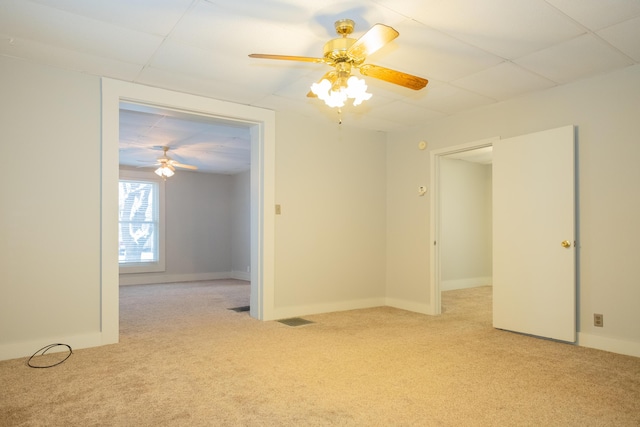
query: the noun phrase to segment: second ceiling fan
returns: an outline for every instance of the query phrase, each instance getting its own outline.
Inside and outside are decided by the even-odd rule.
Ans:
[[[343,19],[335,22],[335,27],[337,34],[342,36],[331,40],[324,45],[324,53],[322,58],[253,53],[248,57],[266,59],[287,60],[328,64],[334,69],[327,72],[320,81],[312,86],[312,91],[306,96],[313,97],[319,97],[332,107],[342,107],[347,97],[354,98],[354,106],[372,95],[366,93],[366,86],[363,81],[353,80],[352,69],[358,69],[362,75],[375,78],[415,90],[419,90],[427,86],[428,80],[420,77],[376,65],[365,63],[367,57],[398,37],[399,33],[391,27],[383,24],[376,24],[358,39],[348,37],[354,30],[354,21],[349,19]],[[341,95],[332,101],[325,99]]]
[[[165,179],[174,175],[176,167],[185,169],[194,170],[198,169],[196,166],[180,163],[174,160],[167,155],[167,153],[170,148],[167,145],[162,147],[163,152],[163,156],[157,159],[157,163],[154,165],[159,166],[155,171],[155,173]]]

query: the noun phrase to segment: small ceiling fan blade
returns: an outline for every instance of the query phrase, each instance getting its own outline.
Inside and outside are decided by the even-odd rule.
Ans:
[[[423,78],[383,67],[369,64],[366,64],[359,67],[361,74],[367,76],[376,78],[395,84],[415,90],[419,90],[427,86],[428,80]]]
[[[335,69],[331,71],[327,72],[323,77],[319,79],[317,83],[321,82],[322,80],[326,79],[333,83],[336,74]],[[317,94],[316,96],[312,91],[308,91],[307,97],[313,98],[317,98]]]
[[[358,60],[362,61],[369,55],[375,52],[385,45],[399,36],[399,33],[391,27],[383,24],[375,24],[346,51],[348,55],[358,61]]]
[[[322,63],[326,61],[322,58],[318,58],[301,56],[272,55],[273,54],[250,54],[249,57],[254,58],[266,59],[285,60],[298,61],[305,62]]]
[[[196,166],[183,164],[175,162],[172,162],[172,166],[185,169],[195,170],[199,169]]]

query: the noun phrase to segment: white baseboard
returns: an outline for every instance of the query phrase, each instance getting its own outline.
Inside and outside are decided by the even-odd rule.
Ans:
[[[385,305],[388,306],[400,309],[428,315],[434,314],[433,313],[431,304],[419,303],[412,301],[401,300],[392,298],[385,298]]]
[[[492,285],[492,276],[486,277],[477,277],[464,279],[450,280],[442,280],[440,284],[440,290],[444,291],[462,289],[477,287],[482,286]]]
[[[371,298],[373,299],[355,300],[332,303],[308,305],[304,306],[286,307],[275,307],[273,314],[273,320],[324,313],[361,309],[385,306],[385,298]]]
[[[640,342],[623,340],[618,338],[606,337],[592,334],[582,333],[578,332],[578,345],[586,347],[637,357],[640,357]]]
[[[29,357],[44,347],[54,343],[67,344],[74,350],[99,346],[103,344],[102,334],[99,332],[95,333],[69,336],[58,336],[54,337],[22,342],[5,344],[0,345],[0,360],[7,360],[25,357]],[[57,352],[68,351],[67,346],[57,346],[46,352],[53,353]]]
[[[164,274],[160,273],[138,274],[123,274],[119,276],[119,282],[120,286],[133,285],[164,283],[172,283],[196,281],[227,279],[233,278],[233,272],[211,272],[207,273],[183,274]]]
[[[232,271],[230,274],[230,278],[234,279],[247,281],[251,281],[251,273],[247,272],[239,271]]]

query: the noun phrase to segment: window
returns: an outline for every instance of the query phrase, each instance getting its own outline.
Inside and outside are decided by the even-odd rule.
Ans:
[[[119,256],[120,273],[139,273],[164,271],[164,181],[151,177],[152,173],[124,170],[120,171],[119,189]]]

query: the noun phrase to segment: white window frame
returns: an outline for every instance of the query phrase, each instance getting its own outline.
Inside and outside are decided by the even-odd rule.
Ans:
[[[165,181],[153,173],[153,171],[138,171],[121,169],[119,175],[119,180],[130,180],[145,181],[157,183],[159,188],[158,201],[159,219],[157,232],[158,234],[158,262],[144,262],[123,264],[119,263],[119,274],[142,273],[150,273],[165,272]]]

